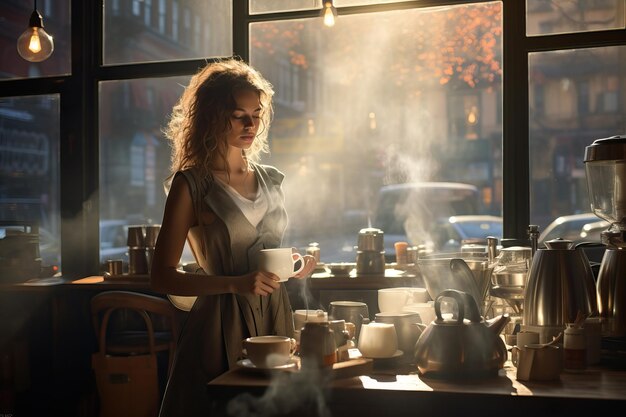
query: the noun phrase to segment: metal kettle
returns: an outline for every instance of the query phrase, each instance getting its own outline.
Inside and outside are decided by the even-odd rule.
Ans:
[[[597,314],[597,301],[595,283],[589,261],[583,250],[572,245],[572,241],[561,239],[554,239],[546,242],[546,248],[537,250],[532,259],[532,263],[525,292],[523,312],[523,325],[525,329],[540,332],[540,342],[547,342],[564,329],[567,323],[574,322],[579,313],[590,315]]]
[[[470,294],[457,290],[449,289],[441,292],[435,301],[434,307],[437,318],[423,331],[415,346],[414,358],[419,371],[423,375],[446,379],[473,378],[497,375],[498,370],[502,368],[507,358],[507,351],[503,341],[499,335],[510,320],[508,313],[486,321],[480,316],[478,305]],[[455,320],[443,320],[441,312],[441,302],[444,297],[449,297],[455,300],[458,308],[458,314]]]

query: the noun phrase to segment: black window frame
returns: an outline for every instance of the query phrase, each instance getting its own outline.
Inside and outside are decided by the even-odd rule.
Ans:
[[[61,102],[60,127],[60,154],[61,248],[63,275],[69,277],[80,277],[99,273],[99,203],[98,84],[103,81],[190,75],[212,58],[116,65],[102,65],[104,0],[92,1],[72,0],[71,5],[71,75],[49,77],[0,80],[0,97],[59,94]],[[617,29],[578,33],[535,36],[526,36],[526,2],[521,0],[501,0],[503,16],[503,85],[502,89],[503,159],[503,233],[506,238],[526,238],[530,219],[529,124],[528,54],[536,52],[626,45],[626,29]],[[248,61],[249,25],[255,22],[317,17],[320,10],[309,10],[249,15],[248,0],[233,0],[233,55]],[[337,7],[339,18],[344,15],[402,9],[484,3],[492,0],[420,0],[364,6]]]

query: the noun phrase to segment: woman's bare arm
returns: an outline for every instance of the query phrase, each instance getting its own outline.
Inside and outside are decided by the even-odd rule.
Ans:
[[[186,179],[182,176],[175,176],[166,201],[163,219],[156,245],[151,270],[151,285],[154,290],[163,293],[186,296],[228,293],[253,293],[259,295],[268,295],[279,287],[278,277],[270,273],[257,271],[241,276],[210,276],[181,271],[177,268],[185,243],[188,231],[196,222],[191,194]]]

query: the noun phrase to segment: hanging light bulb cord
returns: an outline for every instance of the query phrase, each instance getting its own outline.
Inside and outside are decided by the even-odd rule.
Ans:
[[[29,27],[43,27],[42,20],[42,18],[37,9],[37,2],[38,1],[34,0],[34,8],[32,13],[31,14],[29,22]]]

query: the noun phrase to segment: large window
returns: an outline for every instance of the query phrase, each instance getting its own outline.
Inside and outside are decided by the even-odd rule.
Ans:
[[[501,3],[493,2],[473,5],[383,12],[342,16],[335,27],[322,29],[320,18],[251,24],[251,46],[250,61],[268,77],[277,89],[275,118],[271,133],[271,162],[286,173],[287,209],[292,215],[287,245],[303,248],[313,240],[320,244],[322,259],[326,261],[354,261],[356,254],[354,248],[359,230],[371,224],[387,233],[387,250],[393,250],[393,239],[428,245],[434,250],[442,250],[445,243],[435,238],[436,230],[449,215],[484,214],[501,215],[501,157],[502,152],[501,77]],[[392,214],[407,202],[402,197],[394,207],[382,200],[381,186],[406,182],[456,182],[474,186],[479,192],[479,206],[471,211],[434,210],[436,195],[422,190],[423,198],[431,200],[431,210],[423,210],[416,204],[408,210],[412,217],[396,215],[401,230],[386,230],[388,222],[380,222],[382,205]],[[303,190],[310,190],[314,196],[302,199]],[[408,31],[408,26],[420,29]]]
[[[626,83],[626,72],[623,63],[626,58],[626,47],[606,47],[532,53],[529,60],[530,126],[531,208],[531,220],[544,228],[557,217],[589,213],[590,209],[584,165],[584,149],[596,139],[621,134],[626,130],[626,119],[624,113],[624,87]],[[581,225],[576,225],[578,236],[572,236],[576,240],[583,240]],[[598,217],[592,216],[593,221],[598,221]]]
[[[230,0],[156,0],[132,1],[115,1],[105,0],[103,59],[104,65],[189,59],[211,56],[232,56],[232,6]],[[211,30],[199,43],[198,34],[204,27]],[[189,18],[194,15],[193,27]]]
[[[60,230],[60,183],[59,148],[59,95],[55,95],[7,97],[0,98],[0,238],[5,238],[7,228],[30,231],[31,226],[38,226],[40,238],[40,254],[44,265],[52,267],[61,265]],[[3,262],[8,261],[3,252]]]
[[[178,97],[190,78],[186,77],[174,77],[102,82],[100,89],[100,142],[100,255],[102,263],[109,259],[121,259],[128,262],[125,229],[128,225],[160,223],[165,202],[164,181],[169,172],[170,148],[163,138],[161,129]]]
[[[301,246],[319,240],[324,260],[353,260],[357,230],[375,222],[380,195],[393,195],[395,185],[415,181],[429,182],[431,195],[420,199],[406,198],[394,222],[405,227],[394,238],[437,244],[438,238],[415,226],[414,215],[400,222],[398,215],[420,204],[432,209],[425,219],[439,231],[448,213],[495,217],[503,226],[501,238],[525,238],[529,222],[545,228],[558,216],[589,211],[582,159],[585,146],[600,137],[623,133],[626,30],[624,2],[620,0],[381,1],[367,0],[334,0],[338,13],[336,26],[325,28],[319,16],[322,1],[260,0],[106,0],[92,2],[38,1],[47,28],[55,37],[55,53],[41,64],[28,64],[15,53],[15,40],[28,20],[30,6],[18,1],[2,1],[0,15],[6,22],[1,35],[0,128],[4,134],[0,160],[25,160],[40,154],[27,146],[23,138],[48,137],[48,174],[36,177],[5,170],[1,186],[3,200],[40,199],[36,219],[59,240],[64,273],[83,276],[98,273],[105,246],[116,247],[107,234],[120,224],[160,222],[165,198],[161,186],[169,167],[169,148],[161,132],[170,110],[189,77],[208,60],[234,54],[258,67],[276,88],[276,115],[270,136],[271,154],[264,159],[285,172],[288,210],[291,220],[286,243]],[[472,213],[457,212],[449,190],[470,190]]]
[[[541,35],[595,31],[609,29],[619,29],[624,28],[626,15],[625,4],[624,0],[526,0],[527,10],[527,35]]]

